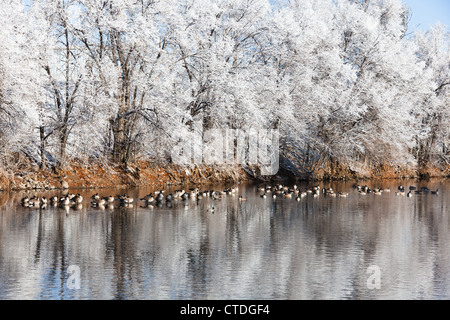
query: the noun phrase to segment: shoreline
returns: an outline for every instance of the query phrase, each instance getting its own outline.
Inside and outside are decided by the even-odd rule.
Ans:
[[[49,190],[64,189],[62,182],[67,183],[68,189],[124,188],[131,187],[194,185],[252,182],[266,183],[277,181],[355,181],[407,179],[424,180],[435,178],[445,179],[450,177],[450,167],[445,169],[430,168],[425,172],[420,173],[416,170],[387,167],[378,168],[362,173],[357,173],[342,165],[335,165],[320,169],[309,178],[305,179],[301,176],[297,176],[281,168],[276,176],[262,177],[257,175],[258,168],[245,169],[240,166],[219,167],[203,166],[196,166],[189,168],[173,165],[157,165],[148,161],[140,161],[127,167],[96,164],[86,165],[75,163],[71,163],[65,170],[57,171],[50,169],[41,170],[35,165],[24,168],[18,172],[8,173],[0,169],[0,191],[43,190]]]
[[[95,164],[89,166],[73,163],[67,166],[67,169],[55,172],[55,170],[49,169],[42,170],[33,165],[19,172],[9,173],[0,170],[0,191],[44,190],[75,189],[118,188],[131,187],[168,186],[191,184],[199,184],[233,182],[240,182],[252,180],[251,176],[242,168],[236,167],[223,168],[203,167],[184,168],[179,166],[171,165],[158,166],[149,162],[142,161],[127,167]]]

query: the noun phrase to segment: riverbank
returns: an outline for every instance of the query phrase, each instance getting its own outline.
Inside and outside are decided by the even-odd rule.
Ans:
[[[445,178],[450,177],[450,166],[440,167],[431,165],[426,168],[419,168],[411,166],[403,166],[387,164],[382,164],[375,166],[368,167],[366,166],[355,166],[351,167],[345,164],[335,163],[330,163],[315,171],[314,174],[315,179],[320,180],[361,180],[384,179],[418,179],[441,178]]]
[[[196,166],[192,168],[183,168],[179,166],[171,165],[158,166],[146,161],[143,161],[126,167],[120,166],[112,166],[105,164],[95,164],[87,166],[75,163],[71,163],[65,170],[56,171],[49,169],[45,170],[41,170],[35,166],[31,166],[20,171],[21,172],[8,173],[4,171],[0,171],[0,190],[60,189],[65,187],[86,189],[116,187],[118,188],[134,186],[158,186],[213,183],[224,182],[240,182],[247,181],[252,179],[248,172],[243,169],[238,167],[220,168]]]
[[[342,180],[355,180],[377,180],[400,179],[419,179],[442,178],[450,178],[450,165],[430,165],[425,168],[420,168],[412,165],[404,166],[387,163],[375,165],[370,165],[362,163],[354,163],[350,164],[330,161],[314,165],[314,168],[298,161],[289,160],[285,161],[286,169],[280,169],[279,175],[297,180],[310,180],[319,181]]]
[[[277,176],[263,177],[258,176],[257,168],[245,169],[239,166],[219,167],[197,166],[189,168],[173,165],[157,165],[148,161],[142,161],[126,167],[103,164],[95,164],[89,165],[74,163],[70,163],[65,170],[57,171],[51,169],[41,170],[35,165],[23,166],[19,172],[8,172],[0,169],[0,190],[20,190],[45,189],[49,190],[67,187],[71,188],[86,189],[115,187],[120,188],[126,187],[182,185],[195,185],[225,183],[236,183],[254,181],[278,181],[289,180],[293,181],[306,180],[322,181],[333,180],[343,180],[396,179],[412,179],[445,178],[450,177],[450,166],[443,168],[431,167],[426,170],[419,171],[413,168],[407,168],[385,165],[370,169],[355,171],[344,165],[336,163],[323,166],[315,171],[309,178],[294,173],[281,168]]]

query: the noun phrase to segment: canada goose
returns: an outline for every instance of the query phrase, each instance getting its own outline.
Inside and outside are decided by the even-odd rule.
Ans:
[[[361,195],[367,195],[367,192],[363,190],[360,190],[359,193]]]
[[[130,204],[133,203],[134,199],[131,197],[126,196],[126,198],[125,196],[122,200],[122,202],[126,204]]]
[[[139,200],[142,200],[143,201],[151,197],[153,197],[153,193],[151,193],[144,196],[144,197]]]
[[[374,195],[382,195],[382,191],[379,189],[375,190],[374,190],[373,194],[374,192]]]
[[[344,192],[340,192],[338,193],[339,197],[347,197],[348,195],[348,193]]]
[[[286,193],[285,192],[284,197],[288,198],[292,198],[292,193]]]
[[[211,198],[214,200],[220,200],[222,199],[222,195],[221,195],[217,192],[213,192]]]
[[[91,199],[95,201],[100,200],[100,197],[98,193],[97,193],[93,195],[92,194]]]
[[[326,194],[332,193],[335,191],[330,187],[326,189],[324,187],[323,189],[323,193]]]
[[[52,203],[57,203],[58,201],[58,197],[56,195],[52,197],[51,196],[50,201]]]
[[[297,202],[300,201],[301,201],[301,197],[299,196],[298,196],[295,198]]]
[[[151,196],[146,198],[145,197],[140,200],[143,201],[144,201],[146,205],[148,205],[154,202],[154,198]]]
[[[390,188],[387,188],[383,189],[383,192],[389,192],[392,190]]]
[[[109,203],[110,203],[114,202],[115,198],[111,195],[107,197],[105,197],[105,200]]]
[[[70,203],[70,198],[67,196],[63,197],[60,200],[60,204],[64,206],[68,206]]]
[[[30,200],[28,196],[26,196],[22,198],[21,201],[22,205],[26,205],[24,204],[28,205],[29,204],[29,200]]]
[[[172,194],[173,198],[175,199],[179,197],[183,192],[184,194],[183,190],[175,190]]]
[[[47,200],[45,196],[44,195],[41,199],[42,204],[47,204]]]
[[[75,197],[74,199],[76,204],[78,204],[82,203],[83,199],[83,197],[78,193]]]
[[[161,193],[159,192],[156,197],[156,201],[160,202],[163,201],[164,198],[163,193]]]
[[[40,202],[39,198],[36,196],[32,197],[30,200],[29,198],[28,204],[31,206],[39,206]]]
[[[266,197],[266,193],[265,193],[261,195],[260,196],[260,197],[265,199]]]
[[[274,194],[276,193],[272,194],[272,198],[275,199],[276,199],[276,194]]]
[[[398,191],[400,192],[395,192],[395,195],[398,196],[405,196],[405,191]]]
[[[412,197],[412,194],[410,190],[407,194],[407,197]]]
[[[184,193],[180,196],[182,200],[185,200],[189,198],[189,194],[188,193]]]
[[[94,201],[91,203],[93,207],[104,207],[106,203],[106,200],[103,198],[98,199],[100,200]]]
[[[241,201],[246,201],[247,199],[248,198],[241,195],[239,197],[240,202]]]
[[[70,200],[74,199],[76,195],[72,193],[71,193],[66,196],[68,196]]]

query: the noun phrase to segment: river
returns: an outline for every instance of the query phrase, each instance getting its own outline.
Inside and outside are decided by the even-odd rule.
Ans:
[[[220,199],[178,200],[152,207],[143,207],[139,199],[154,190],[146,188],[83,190],[69,190],[85,197],[80,208],[45,207],[24,208],[20,199],[26,195],[46,196],[61,195],[61,191],[29,192],[1,192],[0,197],[0,299],[76,300],[145,299],[269,299],[273,300],[358,299],[450,299],[450,182],[446,180],[415,181],[411,180],[359,182],[370,187],[392,188],[390,192],[362,195],[354,187],[355,182],[334,182],[318,183],[321,189],[331,187],[337,192],[348,192],[348,197],[333,197],[321,193],[317,198],[310,194],[298,201],[280,196],[261,198],[256,184],[239,185],[239,190]],[[127,193],[134,198],[133,206],[92,208],[90,196],[97,192],[105,196]],[[438,195],[428,192],[407,197],[394,194],[399,185],[439,190]],[[226,186],[205,186],[200,189],[223,190]],[[297,184],[301,191],[313,185]],[[247,201],[239,201],[239,195],[247,196]]]

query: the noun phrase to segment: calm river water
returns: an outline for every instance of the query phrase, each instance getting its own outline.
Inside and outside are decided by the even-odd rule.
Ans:
[[[178,201],[144,209],[138,199],[154,190],[146,189],[69,190],[84,195],[83,207],[66,209],[49,206],[45,209],[21,207],[20,199],[25,195],[52,196],[62,191],[0,193],[0,299],[277,299],[450,299],[450,184],[449,180],[413,181],[361,182],[371,187],[392,188],[390,193],[360,195],[352,183],[320,183],[320,187],[349,192],[347,197],[313,196],[309,194],[300,201],[279,197],[262,199],[256,185],[240,185],[237,195],[228,195],[220,200]],[[91,208],[90,196],[97,192],[105,196],[126,192],[135,199],[134,207]],[[437,195],[429,193],[411,196],[396,196],[394,191],[400,183],[407,188],[412,185],[440,191]],[[247,201],[238,201],[238,194],[248,196]],[[74,287],[74,275],[79,279],[79,288]],[[298,184],[301,190],[308,186]]]

